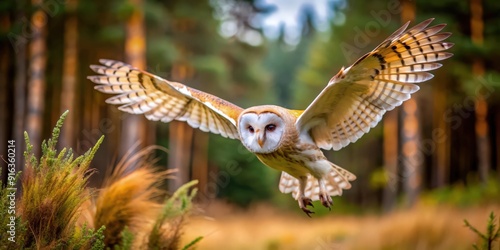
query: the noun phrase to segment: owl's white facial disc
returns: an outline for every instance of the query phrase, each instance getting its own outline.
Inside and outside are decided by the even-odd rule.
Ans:
[[[274,151],[278,148],[281,139],[285,130],[285,124],[282,118],[273,113],[262,113],[258,115],[255,113],[248,113],[241,116],[239,124],[239,131],[241,139],[245,147],[250,151],[254,153],[269,153]]]

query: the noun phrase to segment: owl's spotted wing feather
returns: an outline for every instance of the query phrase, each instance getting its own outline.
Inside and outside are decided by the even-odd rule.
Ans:
[[[107,99],[107,103],[119,105],[119,110],[134,114],[144,114],[147,119],[156,121],[169,122],[173,120],[184,121],[194,128],[198,128],[203,131],[210,132],[234,139],[239,139],[236,123],[237,118],[243,109],[224,100],[198,90],[190,88],[180,83],[169,81],[121,62],[110,60],[100,59],[101,65],[90,65],[91,69],[100,75],[87,77],[96,84],[95,89],[103,93],[118,94]]]
[[[410,98],[411,94],[420,89],[416,84],[430,79],[434,76],[427,72],[442,67],[438,62],[452,56],[452,54],[445,51],[454,45],[443,41],[451,35],[451,33],[437,33],[444,28],[445,24],[427,27],[434,19],[429,19],[406,31],[409,23],[400,28],[371,52],[362,57],[350,67],[346,69],[341,69],[339,73],[333,77],[325,88],[298,118],[296,123],[301,135],[313,140],[320,148],[338,150],[357,140],[364,134],[377,125],[386,111],[391,110]]]

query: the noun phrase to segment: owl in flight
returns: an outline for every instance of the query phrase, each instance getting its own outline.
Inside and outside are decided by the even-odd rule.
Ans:
[[[312,206],[312,201],[319,200],[326,207],[330,208],[332,204],[331,196],[342,195],[342,190],[351,188],[349,181],[355,180],[355,175],[329,161],[320,150],[338,150],[359,139],[379,122],[386,111],[391,110],[400,105],[420,88],[415,84],[429,80],[434,76],[427,72],[443,66],[437,62],[453,56],[444,50],[451,48],[453,43],[443,42],[451,33],[439,33],[447,24],[443,24],[427,27],[434,19],[429,19],[406,31],[409,22],[402,26],[372,51],[363,56],[348,68],[343,68],[332,78],[321,92],[305,110],[292,110],[272,105],[256,106],[244,109],[222,99],[179,83],[170,81],[120,62],[111,60],[100,60],[101,65],[90,65],[91,69],[100,75],[87,77],[96,84],[95,89],[101,92],[116,95],[107,99],[106,103],[119,105],[120,110],[134,114],[144,114],[146,118],[155,121],[169,122],[174,120],[187,122],[192,127],[233,139],[237,139],[264,164],[282,172],[278,189],[283,193],[292,193],[293,198],[297,200],[300,207],[309,217],[312,212],[307,206]]]

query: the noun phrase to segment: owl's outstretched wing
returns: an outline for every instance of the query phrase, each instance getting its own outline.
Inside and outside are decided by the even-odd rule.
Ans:
[[[173,120],[184,121],[194,128],[198,128],[203,131],[210,132],[234,139],[239,139],[236,123],[238,116],[242,112],[242,108],[220,98],[186,86],[180,83],[169,81],[119,61],[100,59],[101,65],[90,65],[92,70],[101,75],[89,76],[88,79],[98,84],[94,88],[100,92],[118,95],[106,99],[107,103],[119,105],[119,110],[134,114],[144,114],[147,119],[156,121],[169,122]]]
[[[324,89],[298,118],[295,124],[301,135],[313,140],[320,148],[338,150],[359,139],[379,122],[386,111],[391,110],[410,98],[410,95],[420,89],[416,84],[430,79],[434,76],[427,72],[443,66],[436,62],[449,58],[453,54],[443,51],[453,46],[453,43],[441,42],[449,37],[452,33],[439,33],[447,24],[441,24],[431,27],[427,27],[434,19],[429,19],[405,31],[409,24],[407,23],[395,32],[371,52],[358,59],[352,66],[342,70],[332,78]]]

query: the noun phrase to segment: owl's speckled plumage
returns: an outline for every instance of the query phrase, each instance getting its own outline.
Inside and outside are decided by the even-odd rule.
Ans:
[[[193,127],[234,139],[238,139],[266,165],[282,172],[279,188],[282,193],[291,193],[306,214],[313,213],[307,207],[314,200],[320,200],[327,208],[332,205],[331,196],[342,195],[342,190],[351,188],[349,181],[356,179],[353,174],[328,161],[320,149],[338,150],[359,139],[380,121],[384,113],[400,105],[420,88],[415,84],[429,80],[434,76],[427,72],[443,66],[436,62],[449,58],[452,54],[444,51],[452,47],[451,43],[443,42],[451,33],[438,33],[446,26],[443,24],[427,27],[434,19],[429,19],[406,31],[409,23],[405,24],[371,52],[358,59],[352,66],[341,70],[330,80],[325,88],[305,110],[291,110],[273,105],[257,106],[243,109],[220,98],[186,86],[180,83],[169,81],[124,63],[110,60],[99,60],[103,65],[92,65],[91,68],[101,75],[89,76],[90,80],[98,84],[95,88],[103,93],[118,94],[106,100],[107,103],[121,105],[118,109],[135,114],[143,114],[150,120],[169,122],[173,120],[184,121]]]

